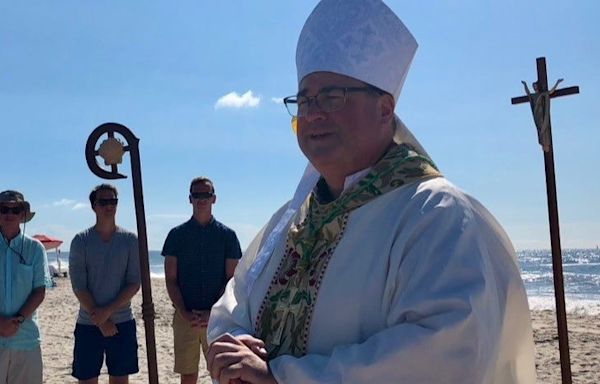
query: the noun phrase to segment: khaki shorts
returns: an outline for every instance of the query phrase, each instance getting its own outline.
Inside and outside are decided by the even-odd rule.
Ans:
[[[39,346],[32,350],[13,350],[0,348],[0,384],[12,383],[42,384],[42,370],[43,368],[41,350]]]
[[[175,364],[174,369],[174,373],[185,374],[191,374],[199,372],[200,348],[202,348],[205,359],[208,351],[207,335],[207,331],[206,327],[192,328],[186,320],[182,318],[178,311],[175,311],[173,319],[174,349]]]

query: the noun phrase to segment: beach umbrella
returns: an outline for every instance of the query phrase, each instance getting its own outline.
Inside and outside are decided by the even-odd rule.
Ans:
[[[567,324],[561,249],[556,185],[550,114],[550,100],[556,97],[570,95],[579,93],[579,87],[575,86],[566,88],[558,89],[558,84],[564,80],[560,78],[552,88],[548,88],[546,61],[544,57],[538,57],[536,61],[538,80],[532,84],[534,93],[530,91],[526,82],[522,81],[526,94],[525,96],[516,97],[511,99],[512,104],[530,103],[530,105],[538,135],[538,140],[543,150],[545,167],[550,236],[551,244],[554,287],[561,368],[562,384],[572,384],[572,378],[568,338],[568,329]]]
[[[57,238],[51,237],[47,235],[43,234],[37,234],[33,236],[33,237],[41,242],[45,249],[48,250],[54,249],[58,249],[63,242],[63,241]]]
[[[44,247],[46,251],[51,250],[55,250],[56,254],[56,258],[57,270],[52,271],[53,266],[51,264],[49,267],[52,274],[60,275],[67,276],[67,271],[63,272],[61,267],[60,254],[60,250],[59,248],[63,241],[57,238],[52,237],[44,234],[37,234],[32,237],[41,242]]]

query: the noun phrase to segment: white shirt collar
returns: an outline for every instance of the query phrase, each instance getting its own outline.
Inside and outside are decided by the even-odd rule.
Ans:
[[[372,168],[373,167],[368,167],[353,174],[346,177],[345,179],[343,191],[344,192],[354,185],[368,173]]]

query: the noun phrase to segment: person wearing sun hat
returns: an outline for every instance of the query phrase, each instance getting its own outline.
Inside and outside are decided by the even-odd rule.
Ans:
[[[4,204],[8,205],[13,204],[23,209],[24,215],[21,222],[25,223],[30,221],[36,213],[31,211],[30,203],[24,199],[23,194],[17,191],[11,190],[7,190],[0,193],[0,204]]]
[[[0,231],[2,239],[0,241],[0,383],[21,383],[42,384],[43,368],[40,344],[40,331],[37,323],[36,310],[44,299],[46,287],[51,285],[45,249],[39,241],[28,236],[21,229],[20,225],[29,221],[34,217],[30,204],[19,191],[6,190],[0,193]]]
[[[297,46],[298,93],[283,99],[296,127],[298,145],[310,162],[291,200],[274,215],[246,250],[221,299],[213,306],[208,327],[209,350],[208,367],[212,378],[222,383],[408,383],[535,384],[534,346],[527,299],[513,247],[501,226],[479,202],[450,183],[394,111],[418,43],[392,10],[380,0],[322,0],[305,22]]]

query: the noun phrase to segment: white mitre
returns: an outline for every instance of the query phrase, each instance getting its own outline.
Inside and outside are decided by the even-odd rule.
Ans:
[[[391,94],[397,101],[418,45],[414,37],[391,9],[380,0],[323,0],[316,7],[306,21],[299,38],[296,54],[298,84],[308,74],[320,71],[326,71],[344,75],[366,82]]]
[[[322,0],[315,8],[306,21],[299,38],[296,54],[298,84],[306,76],[312,73],[325,71],[345,75],[372,85],[391,94],[397,101],[411,63],[417,48],[417,42],[399,18],[380,0]],[[254,283],[262,271],[281,237],[287,235],[287,225],[316,184],[320,176],[312,164],[308,163],[305,172],[287,209],[266,239],[247,275],[247,293],[250,294]],[[414,146],[419,153],[428,154],[396,115],[396,129],[394,141],[408,143]]]

